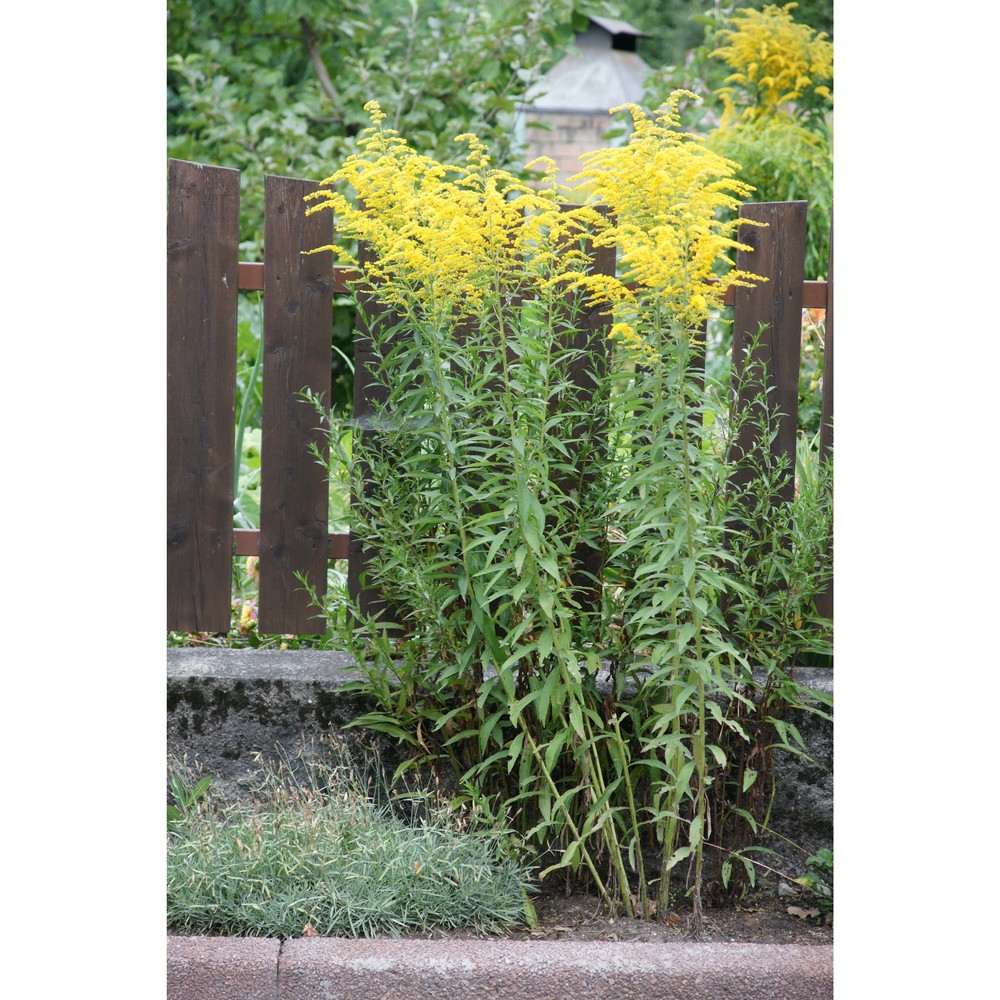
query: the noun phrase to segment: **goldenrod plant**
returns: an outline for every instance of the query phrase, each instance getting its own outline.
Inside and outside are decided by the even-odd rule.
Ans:
[[[667,67],[649,75],[644,103],[654,106],[679,85],[698,92],[704,100],[697,125],[713,152],[739,164],[738,179],[754,188],[754,201],[807,201],[809,206],[805,274],[808,279],[820,279],[827,273],[833,190],[832,127],[833,91],[833,45],[824,33],[796,20],[797,3],[717,10],[699,20],[705,24],[705,41],[692,54],[692,59],[682,67]],[[689,99],[683,106],[691,119],[697,106]]]
[[[765,200],[807,200],[809,204],[809,229],[807,237],[806,276],[813,279],[826,274],[832,202],[832,136],[830,118],[833,102],[833,47],[824,34],[794,20],[795,3],[735,10],[716,34],[716,46],[709,55],[732,70],[714,95],[723,102],[719,125],[709,136],[708,144],[720,154],[741,162],[741,178],[759,190]]]
[[[740,608],[755,607],[752,586],[725,538],[729,522],[750,500],[727,490],[729,446],[746,415],[728,413],[725,392],[699,375],[700,328],[729,286],[763,280],[731,266],[731,254],[741,246],[734,210],[750,193],[732,163],[680,128],[678,92],[651,116],[629,105],[634,127],[627,145],[587,156],[575,190],[557,187],[551,166],[537,189],[492,166],[486,144],[466,134],[466,161],[451,166],[414,152],[374,103],[359,151],[321,184],[309,210],[335,212],[338,258],[360,268],[355,293],[367,309],[372,360],[364,366],[378,402],[354,428],[348,456],[341,422],[329,416],[332,464],[348,463],[355,476],[350,526],[370,554],[362,580],[385,604],[367,612],[342,592],[329,615],[367,675],[362,685],[378,706],[356,721],[409,742],[415,758],[451,767],[464,796],[505,818],[550,874],[565,869],[589,881],[609,904],[630,916],[666,915],[672,903],[671,873],[690,858],[693,933],[700,933],[703,853],[716,799],[727,795],[728,739],[750,742],[753,735],[740,720],[754,711],[752,669],[795,654],[788,645],[758,665],[723,612],[727,596],[742,595]],[[613,245],[619,253],[617,274],[594,274],[590,254]],[[594,316],[601,317],[611,344],[594,359]],[[796,588],[806,629],[805,603],[821,572]],[[783,545],[757,557],[795,566]],[[586,385],[569,375],[579,362],[588,365]],[[798,691],[783,681],[783,696],[799,699]]]
[[[782,6],[771,4],[762,9],[742,8],[735,10],[717,36],[718,45],[711,55],[724,61],[733,71],[724,81],[726,85],[717,92],[725,104],[723,127],[738,118],[746,119],[774,114],[783,111],[801,118],[815,113],[824,114],[832,105],[833,47],[824,34],[795,21],[792,13],[798,4],[789,3]]]

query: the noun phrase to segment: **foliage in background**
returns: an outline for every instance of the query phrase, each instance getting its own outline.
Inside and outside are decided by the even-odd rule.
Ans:
[[[707,141],[719,154],[741,164],[740,177],[754,188],[753,201],[808,201],[805,268],[805,279],[814,280],[827,276],[829,263],[829,236],[832,213],[833,187],[831,146],[827,138],[807,128],[786,114],[779,114],[738,121],[709,133]]]
[[[812,608],[828,577],[829,492],[825,480],[776,515],[771,505],[794,471],[763,448],[746,489],[731,488],[732,442],[745,422],[758,418],[766,442],[774,415],[763,398],[744,412],[731,412],[725,386],[703,385],[694,365],[695,332],[731,285],[755,280],[724,265],[739,241],[732,211],[746,192],[729,163],[680,127],[679,93],[653,119],[631,106],[634,128],[626,146],[586,157],[584,209],[565,211],[554,184],[534,191],[491,163],[487,145],[469,133],[464,161],[452,167],[413,151],[371,103],[372,124],[355,155],[327,180],[312,210],[333,209],[343,238],[364,240],[377,251],[356,291],[382,307],[372,326],[371,380],[385,395],[345,456],[335,414],[331,459],[351,464],[356,484],[351,529],[376,554],[365,574],[385,604],[366,613],[342,594],[341,636],[368,674],[362,686],[379,707],[356,721],[408,741],[418,756],[451,765],[468,798],[509,821],[526,843],[551,860],[546,873],[567,869],[590,881],[610,905],[647,918],[672,906],[671,874],[690,858],[695,931],[700,930],[703,851],[738,826],[736,849],[741,860],[767,809],[755,786],[763,787],[772,744],[798,751],[801,741],[782,713],[806,702],[789,671],[798,648],[829,645],[826,627]],[[589,356],[593,310],[610,312],[613,351],[582,388],[569,377],[570,367]],[[586,242],[621,247],[619,275],[590,274]],[[610,411],[609,429],[594,423]]]
[[[341,161],[354,150],[355,139],[368,121],[361,109],[368,100],[379,100],[396,126],[405,121],[408,134],[427,152],[446,160],[457,154],[456,135],[471,128],[490,140],[497,157],[510,166],[519,163],[513,127],[515,105],[542,68],[556,60],[585,22],[585,11],[605,8],[582,0],[540,0],[528,9],[516,0],[409,0],[168,0],[168,153],[174,157],[241,169],[243,259],[258,259],[263,237],[263,177],[265,173],[311,178],[323,177],[328,163]]]
[[[529,871],[508,855],[503,832],[467,811],[460,813],[424,800],[404,819],[384,789],[381,795],[361,780],[347,757],[333,758],[303,752],[302,760],[267,770],[258,795],[250,801],[215,792],[200,798],[173,821],[167,844],[167,926],[184,934],[223,934],[291,938],[309,934],[358,937],[462,927],[488,934],[530,920]],[[171,784],[184,786],[184,778],[172,773]],[[195,788],[208,784],[203,777]]]

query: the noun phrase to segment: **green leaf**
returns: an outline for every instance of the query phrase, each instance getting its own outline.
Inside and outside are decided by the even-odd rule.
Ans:
[[[546,747],[544,761],[546,770],[551,773],[562,750],[566,743],[569,739],[571,734],[568,729],[563,728],[559,730]]]
[[[536,711],[540,722],[543,727],[548,723],[549,708],[550,702],[553,691],[559,680],[559,670],[551,670],[540,691],[538,701],[536,705]]]
[[[519,576],[522,571],[524,562],[528,552],[528,548],[527,545],[522,543],[516,548],[514,555],[514,565],[515,571]]]
[[[689,840],[691,848],[695,848],[701,843],[702,839],[703,820],[701,816],[695,816],[691,821],[689,828]]]
[[[539,697],[540,692],[536,689],[529,692],[521,698],[516,700],[510,709],[510,720],[512,724],[517,725],[525,708]]]
[[[539,878],[543,879],[550,873],[566,867],[573,867],[574,872],[579,865],[580,861],[580,846],[579,842],[574,840],[567,846],[558,862],[539,873]]]
[[[692,847],[687,844],[676,849],[672,854],[664,868],[669,871],[681,861],[689,857],[692,852]]]
[[[485,753],[486,747],[495,728],[500,717],[505,713],[506,709],[500,709],[488,717],[482,724],[479,731],[479,752],[481,757]]]
[[[550,627],[546,627],[539,633],[538,640],[538,650],[539,662],[542,664],[552,651],[553,643],[553,632]]]
[[[515,763],[519,760],[524,740],[524,732],[519,732],[512,742],[509,749],[509,759],[507,767],[508,775],[511,771]]]

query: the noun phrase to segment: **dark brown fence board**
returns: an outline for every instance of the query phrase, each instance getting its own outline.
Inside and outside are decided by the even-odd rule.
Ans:
[[[572,356],[565,372],[571,387],[568,403],[571,410],[585,410],[585,416],[581,419],[571,417],[566,435],[567,459],[565,470],[554,473],[553,480],[565,494],[576,495],[582,525],[603,525],[606,512],[595,506],[590,497],[595,471],[603,467],[607,458],[608,420],[607,402],[598,391],[603,382],[609,360],[608,332],[611,324],[611,310],[605,305],[590,308],[586,316],[576,320],[576,331],[563,337],[563,346],[569,350],[581,352]],[[601,576],[603,572],[605,538],[597,548],[581,539],[573,555],[576,565],[572,580],[582,611],[599,613],[601,606]],[[615,275],[617,249],[613,246],[594,247],[592,239],[585,239],[582,250],[590,259],[588,274]],[[584,308],[585,293],[581,290],[570,290],[566,297],[568,313]],[[578,205],[564,205],[564,211],[575,210]],[[597,210],[606,216],[607,210],[600,206]]]
[[[333,271],[330,251],[306,256],[301,251],[332,242],[332,218],[328,212],[305,216],[304,195],[318,188],[315,182],[267,175],[265,185],[264,350],[261,456],[259,631],[266,633],[310,634],[324,631],[325,624],[296,574],[303,573],[319,598],[325,596],[328,552],[328,477],[309,449],[313,442],[326,454],[327,440],[315,408],[299,394],[308,388],[328,403],[331,388]]]
[[[740,240],[752,247],[752,251],[738,250],[736,268],[767,276],[769,280],[749,289],[737,287],[735,295],[732,356],[733,384],[738,387],[735,404],[738,411],[744,412],[762,388],[756,379],[745,377],[744,350],[763,323],[766,327],[753,358],[767,363],[768,405],[778,411],[777,431],[771,446],[774,454],[788,456],[794,471],[801,344],[802,304],[807,202],[783,202],[747,204],[741,207],[740,217],[766,223],[765,227],[744,225],[740,230]],[[736,442],[736,454],[747,455],[758,446],[755,426],[751,420]],[[749,468],[739,467],[733,475],[733,484],[745,484],[751,476]],[[781,497],[788,503],[792,499],[794,486],[790,475]]]
[[[820,459],[828,457],[833,447],[834,391],[834,343],[833,339],[834,319],[834,296],[833,291],[834,283],[833,226],[831,222],[827,287],[827,298],[825,323],[823,380],[821,414],[820,447]]]
[[[239,220],[239,171],[171,159],[168,170],[167,275],[167,628],[182,631],[227,631],[230,625],[231,598]]]

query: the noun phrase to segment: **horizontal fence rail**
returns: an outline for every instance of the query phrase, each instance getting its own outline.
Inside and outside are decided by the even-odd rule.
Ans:
[[[828,309],[828,282],[820,280],[804,280],[802,284],[802,304],[805,309]],[[260,262],[239,262],[239,291],[264,291],[264,264]],[[357,270],[345,265],[335,265],[331,268],[335,294],[350,294],[353,283],[360,276]],[[733,306],[735,302],[735,287],[729,287],[723,300],[725,306]]]
[[[239,262],[239,172],[171,159],[168,174],[167,279],[167,519],[167,628],[174,631],[225,632],[230,628],[233,558],[259,555],[259,632],[267,634],[317,634],[324,627],[299,577],[306,576],[319,599],[325,598],[328,560],[346,560],[355,591],[364,557],[348,532],[327,531],[328,481],[310,446],[325,450],[314,408],[299,395],[306,388],[321,399],[330,400],[332,299],[351,292],[357,270],[332,263],[332,253],[302,255],[302,249],[331,243],[333,223],[329,212],[305,216],[304,196],[319,186],[313,181],[269,176],[265,180],[265,234],[263,262]],[[803,281],[806,202],[745,204],[740,215],[767,223],[767,227],[745,227],[741,235],[753,248],[753,261],[741,250],[736,264],[770,279],[752,289],[730,288],[724,304],[733,307],[733,359],[739,359],[745,340],[767,325],[761,346],[782,416],[772,448],[795,458],[802,308],[827,310],[820,454],[832,450],[833,402],[833,278],[832,239],[828,281]],[[233,527],[237,300],[238,291],[261,291],[264,302],[260,530]],[[355,417],[362,398],[362,366],[355,362]],[[818,606],[832,618],[832,586]],[[355,345],[363,350],[364,317],[360,315]]]

